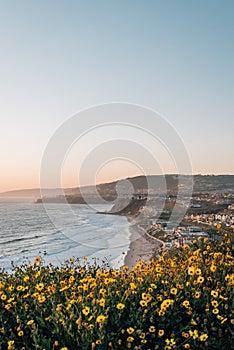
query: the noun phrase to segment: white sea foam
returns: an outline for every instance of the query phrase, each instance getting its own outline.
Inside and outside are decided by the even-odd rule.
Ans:
[[[130,241],[129,223],[125,217],[114,215],[96,214],[92,209],[85,205],[72,205],[72,210],[73,214],[67,213],[64,204],[51,204],[47,205],[47,210],[54,223],[49,218],[42,204],[36,204],[24,201],[4,200],[0,200],[0,266],[9,269],[11,260],[19,264],[26,258],[32,261],[39,252],[47,252],[44,258],[47,263],[52,263],[58,265],[71,257],[76,257],[81,258],[86,255],[90,262],[96,257],[101,264],[104,260],[111,266],[117,268],[124,264],[124,254],[128,249]],[[109,208],[100,206],[100,210],[105,210]]]

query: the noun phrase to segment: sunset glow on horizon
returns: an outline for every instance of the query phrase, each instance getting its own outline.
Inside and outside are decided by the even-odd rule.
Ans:
[[[110,2],[105,0],[99,2],[72,0],[68,3],[53,0],[49,2],[13,1],[0,3],[1,34],[0,79],[1,98],[0,109],[1,120],[0,137],[1,142],[0,155],[1,163],[0,192],[40,187],[41,162],[48,143],[58,128],[79,111],[115,101],[138,105],[154,110],[164,117],[180,137],[190,158],[193,174],[234,174],[233,102],[234,98],[234,24],[233,20],[234,2],[226,0],[224,6],[222,1],[202,0],[172,2],[159,0]],[[100,142],[113,139],[118,136],[136,140],[148,149],[154,150],[158,168],[148,163],[147,174],[158,174],[177,173],[176,166],[161,144],[154,146],[146,134],[130,131],[128,137],[127,127],[113,131],[103,128],[92,133],[69,149],[61,167],[61,186],[67,188],[90,184],[91,180],[101,184],[146,173],[146,169],[126,155],[107,158],[91,175],[88,167],[79,183],[79,172],[82,167],[82,157],[94,151],[96,139]],[[55,187],[52,175],[48,177],[48,187]],[[140,159],[145,157],[140,151],[135,150]],[[97,112],[92,120],[100,120]]]

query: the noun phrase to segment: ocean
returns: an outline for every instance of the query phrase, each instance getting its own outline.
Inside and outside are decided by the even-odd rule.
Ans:
[[[11,269],[11,260],[16,264],[20,264],[26,260],[32,262],[37,255],[42,255],[46,264],[51,263],[57,266],[71,257],[82,258],[86,256],[88,261],[92,262],[95,258],[100,264],[104,261],[114,268],[118,268],[124,264],[124,258],[130,243],[129,223],[126,217],[114,215],[97,214],[96,211],[104,211],[110,209],[110,205],[97,205],[93,208],[87,205],[49,204],[35,204],[31,198],[0,198],[0,268]]]

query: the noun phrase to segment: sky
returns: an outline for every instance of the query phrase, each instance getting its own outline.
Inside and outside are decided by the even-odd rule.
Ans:
[[[94,106],[115,102],[123,102],[144,106],[156,111],[166,119],[182,139],[190,158],[194,174],[234,174],[234,168],[234,107],[234,24],[233,20],[234,2],[227,0],[117,0],[68,0],[20,0],[0,0],[0,118],[1,122],[0,135],[0,160],[1,164],[0,191],[39,187],[41,163],[46,146],[58,128],[72,116],[80,111]],[[119,159],[107,160],[97,169],[97,180],[101,182],[139,174],[142,170],[137,162],[125,158]],[[67,167],[64,171],[63,185],[69,187],[77,186],[77,171],[79,171],[79,157],[68,155]],[[163,165],[164,172],[173,172],[171,165]],[[104,129],[102,136],[105,142],[106,133]],[[78,145],[79,151],[86,146]]]

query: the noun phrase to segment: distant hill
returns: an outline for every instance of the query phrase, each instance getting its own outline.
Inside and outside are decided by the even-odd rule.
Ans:
[[[0,197],[26,197],[39,198],[41,195],[40,188],[36,188],[32,189],[27,189],[8,191],[0,193]],[[60,193],[60,192],[62,192],[57,189],[45,189],[44,188],[43,193],[46,193],[46,196],[54,197]],[[65,193],[68,194],[73,193],[74,191],[74,189],[65,189]]]
[[[233,193],[234,191],[234,175],[195,175],[194,178],[194,193],[197,192],[205,192],[209,193],[214,192],[228,192]]]
[[[178,175],[168,174],[170,175],[152,175],[147,177],[143,176],[138,176],[108,183],[100,184],[96,186],[96,191],[98,191],[99,195],[108,200],[114,200],[120,192],[124,195],[128,193],[143,193],[147,194],[148,192],[161,193],[164,189],[164,181],[166,181],[166,190],[168,195],[176,195],[178,191]],[[234,193],[234,175],[194,175],[193,178],[194,182],[193,193],[208,192],[206,193],[219,192]],[[81,188],[68,188],[64,189],[65,195],[69,197],[69,201],[73,203],[79,202],[82,198],[82,194],[93,196],[95,196],[94,186],[85,186]],[[0,197],[27,197],[40,198],[41,194],[40,189],[36,188],[37,189],[28,189],[4,192],[0,193]],[[53,199],[61,193],[58,189],[47,189],[42,192],[48,198]],[[180,186],[184,186],[186,188],[189,176],[183,175],[180,179]],[[150,188],[148,190],[148,183]]]

